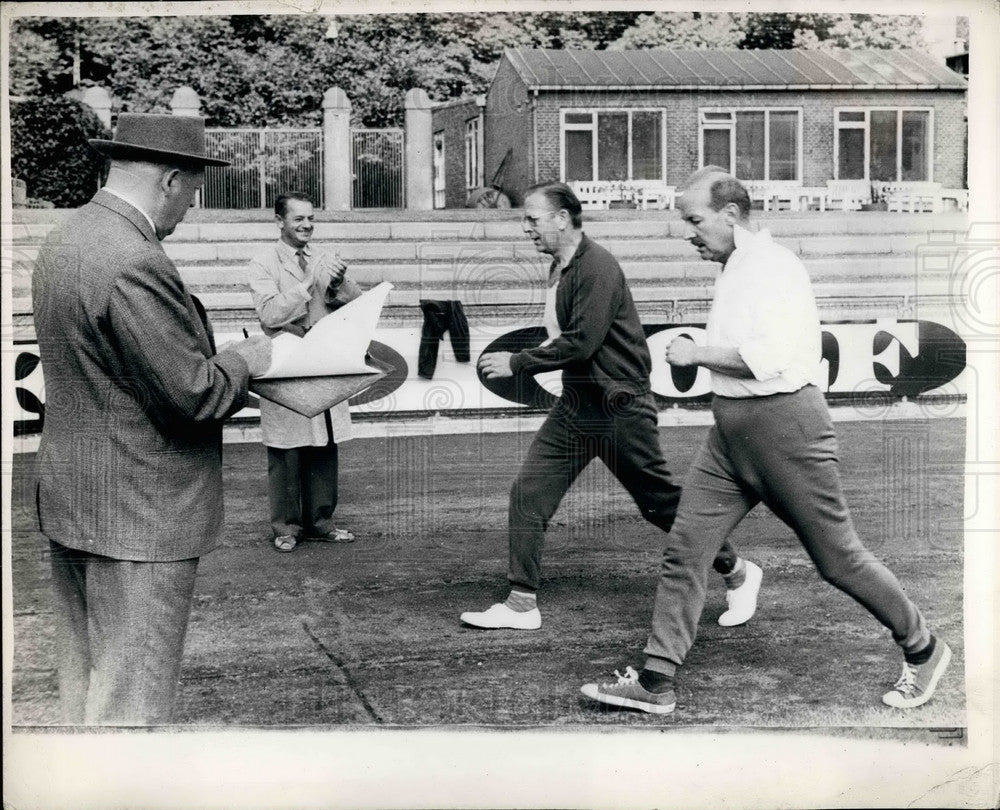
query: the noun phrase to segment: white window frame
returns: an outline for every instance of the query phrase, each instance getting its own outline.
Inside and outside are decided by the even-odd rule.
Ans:
[[[627,113],[627,159],[628,177],[624,182],[666,183],[666,107],[589,107],[587,108],[560,108],[559,152],[560,156],[560,180],[566,183],[566,144],[565,135],[566,131],[590,131],[592,136],[592,182],[598,182],[599,157],[598,152],[598,128],[596,116],[601,113]],[[637,180],[633,178],[632,129],[634,112],[660,113],[660,145],[661,155],[660,178],[652,180]],[[567,123],[566,119],[568,114],[592,114],[591,123]]]
[[[482,159],[482,127],[478,116],[465,121],[465,170],[466,188],[467,194],[484,185]]]
[[[432,178],[433,208],[440,209],[445,208],[447,191],[446,178],[446,144],[444,130],[440,130],[433,133],[432,170],[433,168]],[[437,148],[439,142],[441,146],[440,152]],[[438,158],[440,154],[440,163]]]
[[[925,182],[923,181],[902,181],[902,112],[928,112],[928,127],[926,148],[927,160],[927,182],[933,182],[934,174],[934,107],[929,107],[884,105],[886,106],[849,106],[835,107],[833,113],[834,137],[833,151],[834,163],[834,179],[839,179],[839,142],[841,129],[864,129],[864,181],[870,182],[870,115],[872,111],[893,111],[897,112],[896,121],[896,179],[888,182]],[[841,123],[840,112],[864,113],[864,121]]]
[[[790,185],[801,185],[803,176],[803,109],[799,107],[784,106],[752,107],[742,106],[738,107],[703,107],[698,109],[698,168],[704,167],[704,131],[709,130],[728,130],[730,134],[730,169],[738,179],[754,182],[784,183]],[[765,178],[760,179],[741,178],[735,174],[736,162],[736,145],[735,130],[736,114],[742,112],[763,112],[765,129],[764,148],[764,168]],[[770,180],[770,112],[793,112],[797,114],[796,142],[796,177],[791,180]],[[706,120],[706,114],[730,114],[730,121],[718,120]]]

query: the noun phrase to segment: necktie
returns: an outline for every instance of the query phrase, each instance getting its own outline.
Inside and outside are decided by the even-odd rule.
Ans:
[[[304,274],[307,270],[307,260],[305,255],[303,249],[299,248],[296,252],[298,263],[300,269]]]

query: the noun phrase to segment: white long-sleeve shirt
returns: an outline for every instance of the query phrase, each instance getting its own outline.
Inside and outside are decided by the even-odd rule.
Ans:
[[[718,395],[737,398],[754,397],[796,391],[808,384],[821,384],[821,334],[818,312],[808,273],[799,258],[788,249],[775,243],[767,229],[754,233],[737,226],[734,235],[736,247],[717,279],[706,331],[708,346],[735,348],[754,375],[754,379],[742,379],[711,371],[712,389]]]

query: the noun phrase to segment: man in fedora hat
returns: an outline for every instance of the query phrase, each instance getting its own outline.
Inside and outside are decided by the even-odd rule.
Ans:
[[[113,141],[92,140],[90,145],[112,160],[107,183],[89,203],[69,216],[41,248],[33,276],[34,319],[46,381],[46,414],[36,465],[39,528],[49,542],[59,658],[59,687],[67,723],[139,725],[170,722],[198,560],[219,542],[222,525],[222,421],[245,405],[249,377],[263,373],[270,362],[270,340],[260,336],[217,349],[203,305],[188,291],[160,243],[183,218],[203,180],[205,165],[227,165],[205,155],[203,119],[165,115],[121,114]]]

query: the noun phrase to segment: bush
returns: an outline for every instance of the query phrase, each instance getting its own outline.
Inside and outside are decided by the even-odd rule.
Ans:
[[[110,134],[90,108],[78,101],[63,97],[11,101],[10,126],[12,169],[13,177],[25,180],[29,197],[50,201],[58,207],[77,207],[87,202],[99,187],[104,169],[104,158],[87,144],[87,138],[111,138]]]

